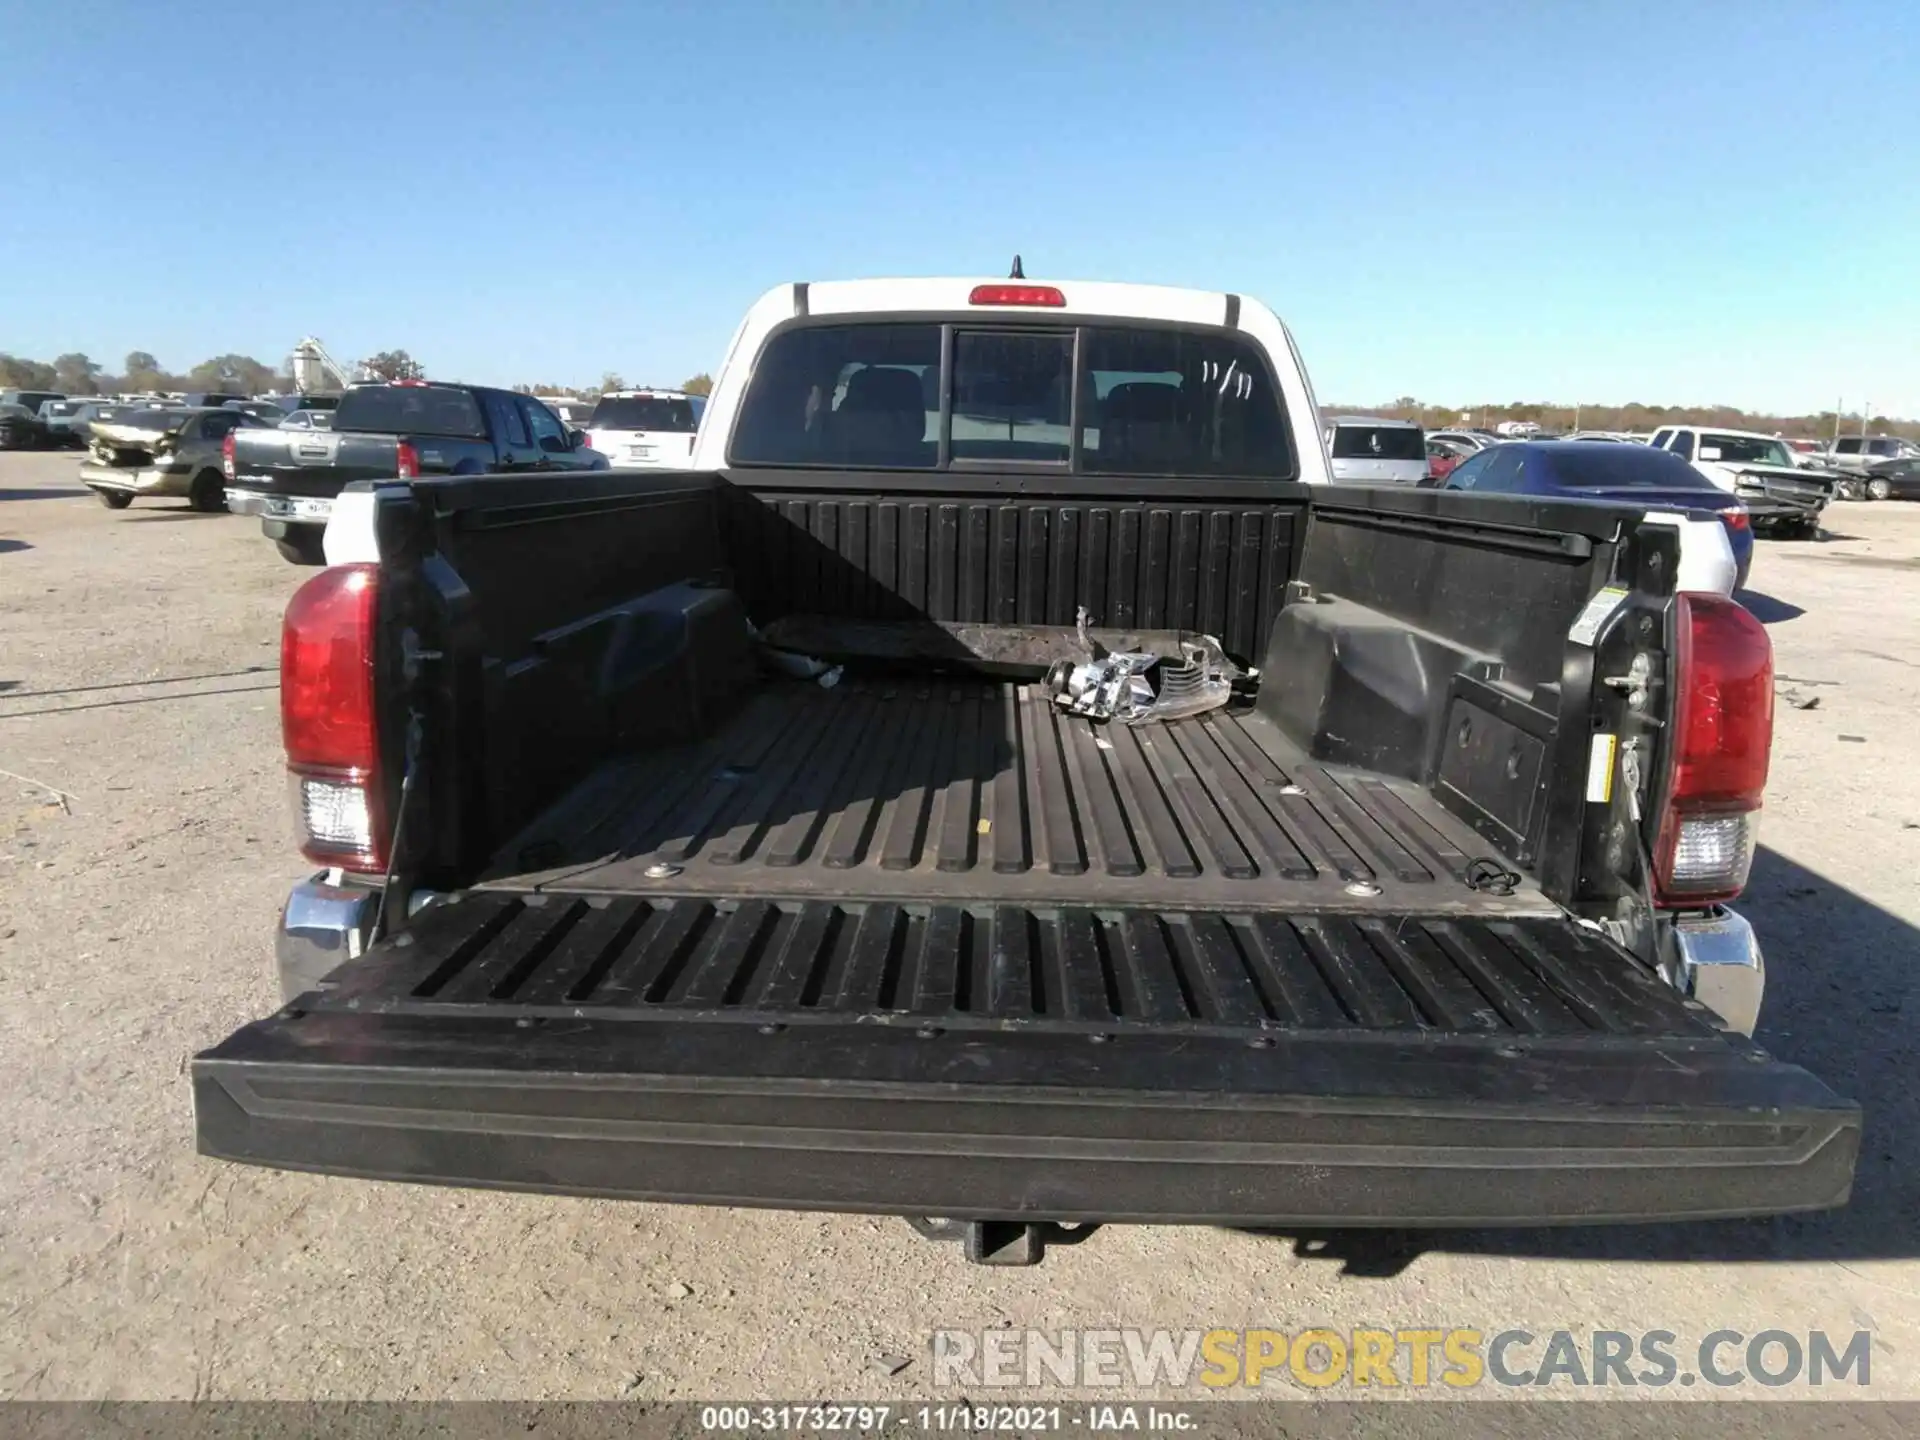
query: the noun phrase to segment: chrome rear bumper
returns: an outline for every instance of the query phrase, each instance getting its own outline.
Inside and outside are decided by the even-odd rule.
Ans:
[[[1715,1012],[1732,1029],[1749,1037],[1754,1033],[1765,987],[1765,960],[1751,925],[1733,910],[1717,907],[1707,914],[1676,920],[1674,931],[1683,966],[1682,987],[1686,993]]]
[[[288,1001],[317,987],[327,974],[365,951],[376,915],[380,890],[330,881],[333,872],[324,872],[296,885],[286,901],[275,941],[276,964],[283,998]]]

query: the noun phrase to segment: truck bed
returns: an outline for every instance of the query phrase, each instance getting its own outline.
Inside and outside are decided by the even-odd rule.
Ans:
[[[194,1059],[199,1145],[211,1156],[327,1173],[571,1194],[1012,1222],[1121,1220],[1262,1225],[1440,1225],[1697,1218],[1818,1209],[1845,1202],[1860,1134],[1859,1109],[1724,1027],[1565,904],[1594,808],[1581,801],[1594,664],[1567,632],[1608,576],[1651,574],[1675,552],[1670,533],[1614,537],[1596,508],[1428,492],[1315,497],[1208,490],[1089,493],[1084,477],[820,473],[809,477],[627,476],[433,482],[405,502],[435,548],[414,570],[398,563],[384,625],[419,625],[428,668],[416,833],[429,886],[449,893],[293,1000]],[[1203,627],[1263,670],[1261,705],[1138,730],[1062,718],[1032,689],[985,678],[847,676],[838,686],[758,681],[750,633],[784,617],[1068,627],[1080,605],[1118,625]],[[1513,881],[1481,833],[1547,837]],[[1480,829],[1393,771],[1434,778]]]
[[[1005,682],[849,680],[830,689],[795,681],[765,687],[708,740],[603,765],[501,851],[484,882],[490,888],[612,895],[676,892],[731,896],[1229,908],[1327,913],[1518,916],[1558,913],[1531,882],[1509,873],[1510,895],[1470,884],[1489,848],[1420,786],[1312,763],[1263,716],[1242,708],[1163,725],[1098,724],[1057,711],[1036,687]]]

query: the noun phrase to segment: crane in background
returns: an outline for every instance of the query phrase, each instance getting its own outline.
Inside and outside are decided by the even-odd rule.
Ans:
[[[344,366],[332,357],[317,337],[305,337],[294,346],[290,358],[290,369],[295,379],[295,389],[301,393],[313,393],[345,388],[367,377],[364,362],[350,367]]]

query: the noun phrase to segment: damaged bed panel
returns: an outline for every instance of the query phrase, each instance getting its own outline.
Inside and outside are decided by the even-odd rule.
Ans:
[[[716,896],[829,897],[967,902],[970,875],[981,898],[1023,902],[1314,909],[1329,913],[1543,914],[1553,909],[1528,880],[1500,896],[1468,882],[1485,846],[1418,787],[1311,763],[1258,714],[1231,709],[1146,727],[1095,723],[1059,711],[1041,685],[849,678],[832,689],[794,681],[769,685],[708,740],[604,765],[501,852],[485,884],[594,894],[692,892]]]

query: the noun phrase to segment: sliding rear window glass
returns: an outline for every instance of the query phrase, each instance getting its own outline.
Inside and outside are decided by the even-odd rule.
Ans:
[[[348,390],[338,406],[333,429],[399,435],[438,435],[450,437],[485,438],[487,433],[478,404],[467,390],[438,386],[376,385]]]
[[[1062,464],[1070,460],[1073,339],[1072,333],[962,332],[954,335],[951,455],[953,459]]]

